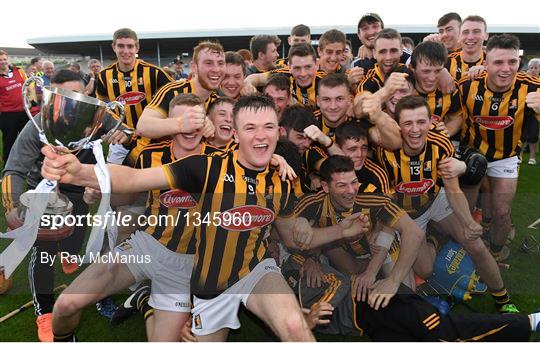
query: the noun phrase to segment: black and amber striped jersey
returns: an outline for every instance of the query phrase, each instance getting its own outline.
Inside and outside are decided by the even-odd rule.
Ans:
[[[378,62],[374,67],[367,72],[363,80],[359,84],[357,88],[357,94],[361,94],[362,92],[367,91],[371,93],[375,93],[383,87],[385,80],[386,76],[379,67]],[[398,66],[405,66],[401,62]]]
[[[394,151],[386,150],[380,147],[377,148],[377,158],[378,162],[386,171],[395,192],[394,195],[396,201],[399,206],[406,210],[413,219],[418,217],[424,213],[431,205],[442,187],[444,186],[443,181],[438,171],[438,164],[442,159],[454,156],[454,147],[448,137],[440,132],[431,129],[428,134],[424,150],[419,154],[415,156],[407,156],[403,149]]]
[[[284,57],[286,58],[281,58],[277,60],[276,60],[275,64],[276,68],[281,68],[288,67],[288,57]]]
[[[456,115],[458,116],[462,116],[461,96],[457,85],[456,83],[454,91],[450,94],[443,94],[443,92],[438,89],[436,91],[426,94],[418,91],[418,94],[426,100],[430,109],[433,123],[444,121],[446,116],[452,116]]]
[[[148,233],[170,250],[178,253],[189,254],[195,254],[195,244],[194,227],[186,225],[186,216],[194,212],[199,211],[192,196],[186,192],[180,189],[172,190],[153,190],[148,192],[145,216],[147,218],[153,217],[159,220],[147,220],[146,225],[139,228]],[[174,154],[172,141],[168,140],[162,142],[150,144],[144,148],[140,154],[136,163],[135,168],[139,169],[156,167],[168,164],[178,159]],[[202,142],[199,152],[204,155],[209,155],[213,153],[219,153],[219,150],[210,147]]]
[[[194,80],[180,80],[171,82],[166,85],[159,90],[152,99],[152,101],[148,104],[148,108],[158,111],[164,118],[168,117],[169,108],[169,104],[172,99],[178,94],[182,94],[195,93],[195,85]],[[205,104],[205,108],[208,109],[208,107],[212,102],[216,100],[218,96],[216,92],[211,92],[210,96],[206,99],[203,99]]]
[[[97,98],[106,102],[117,100],[125,102],[125,119],[124,123],[132,128],[136,128],[137,122],[145,107],[160,88],[173,80],[164,70],[154,65],[137,58],[133,69],[123,73],[118,66],[118,62],[111,65],[101,71],[97,77],[96,94]],[[115,113],[119,114],[118,109]]]
[[[463,79],[460,83],[460,87],[466,120],[461,143],[479,150],[490,162],[511,157],[519,154],[521,149],[521,140],[523,128],[525,124],[524,117],[528,114],[534,115],[534,111],[526,105],[525,99],[528,93],[535,92],[540,92],[540,80],[519,71],[511,88],[505,92],[493,92],[487,87],[488,79],[486,71],[480,77],[474,80]]]
[[[361,212],[369,217],[370,222],[372,229],[379,222],[391,227],[406,213],[388,197],[379,195],[366,193],[357,195],[353,207],[347,211],[338,211],[332,204],[331,196],[323,190],[317,193],[304,196],[297,204],[294,211],[296,216],[306,218],[313,226],[322,228],[336,225],[345,218],[354,213]],[[346,250],[357,256],[363,255],[369,252],[369,244],[364,236],[356,241],[344,241],[340,243]]]
[[[360,184],[359,193],[374,193],[388,195],[392,193],[388,177],[386,174],[385,170],[368,158],[366,158],[361,169],[355,171],[359,184]],[[324,160],[328,157],[328,153],[324,149],[319,146],[315,145],[306,150],[303,156],[302,163],[303,161],[302,170],[306,177],[312,173],[318,174],[320,166]]]
[[[482,56],[476,61],[471,62],[467,62],[463,60],[463,51],[459,51],[449,55],[449,57],[445,66],[448,71],[455,81],[458,81],[467,76],[468,71],[471,67],[476,66],[481,66],[485,59],[485,52],[482,52]]]
[[[193,197],[200,211],[186,217],[188,227],[195,227],[196,245],[193,274],[191,280],[193,294],[206,298],[216,296],[245,276],[262,260],[269,257],[266,246],[265,239],[276,216],[286,217],[293,214],[295,200],[292,184],[288,181],[282,181],[277,171],[267,168],[261,171],[257,171],[246,168],[238,161],[238,151],[231,151],[226,154],[210,156],[191,156],[163,166],[164,171],[171,189],[182,189]]]
[[[360,170],[355,170],[356,175],[360,184],[359,193],[370,193],[383,194],[389,196],[392,194],[392,189],[390,186],[388,175],[384,169],[372,161],[368,158],[366,158],[363,166]]]
[[[238,148],[238,143],[237,143],[233,140],[232,140],[227,144],[223,146],[216,146],[206,140],[202,139],[205,143],[205,154],[217,153],[221,153],[226,152],[230,150],[237,150]]]
[[[289,68],[284,68],[278,69],[265,73],[266,76],[270,76],[271,74],[278,73],[282,74],[289,78],[291,85],[291,96],[300,104],[305,106],[309,106],[314,109],[318,108],[316,98],[318,90],[318,85],[320,81],[327,74],[318,70],[311,84],[307,87],[302,87],[297,84],[293,76],[290,72]]]
[[[313,113],[317,123],[317,127],[326,135],[335,140],[335,130],[339,124],[332,127],[328,124],[326,119],[323,115],[320,109],[316,109]],[[350,119],[352,118],[348,117],[344,114],[343,122],[348,121],[352,120]]]
[[[178,94],[183,93],[194,93],[194,81],[180,80],[170,82],[161,88],[159,90],[152,99],[152,100],[147,106],[147,107],[155,110],[162,114],[163,118],[168,118],[169,105],[170,101]],[[144,147],[151,143],[154,143],[160,141],[160,139],[151,139],[144,137],[140,137],[137,141],[136,145],[130,152],[126,159],[125,164],[132,166],[135,160],[137,160],[138,156]],[[205,108],[207,109],[210,104],[217,99],[217,94],[213,91],[207,100],[205,100]]]

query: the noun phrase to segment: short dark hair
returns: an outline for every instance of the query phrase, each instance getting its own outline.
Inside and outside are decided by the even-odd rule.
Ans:
[[[296,105],[287,106],[283,111],[279,125],[285,129],[288,134],[292,128],[293,129],[298,132],[303,132],[304,129],[312,125],[317,125],[317,122],[314,116],[313,112],[309,107],[305,107],[301,105],[296,104]]]
[[[478,15],[470,15],[465,18],[462,23],[469,21],[474,22],[479,22],[484,24],[484,28],[486,32],[487,30],[487,24],[486,20],[482,17]]]
[[[335,135],[336,143],[341,147],[347,140],[352,139],[356,141],[363,139],[368,140],[368,132],[364,126],[360,122],[356,121],[348,121],[341,124],[337,127],[335,131]]]
[[[302,170],[302,157],[300,154],[296,145],[288,140],[284,138],[280,138],[276,146],[274,153],[279,155],[283,157],[289,165],[298,175]]]
[[[253,95],[249,96],[245,96],[241,97],[235,104],[233,108],[233,124],[236,128],[238,113],[243,109],[251,109],[256,111],[266,109],[270,109],[274,111],[277,117],[277,110],[274,102],[271,98],[264,96],[256,96]]]
[[[83,79],[81,74],[72,71],[67,69],[62,69],[53,74],[52,78],[51,79],[51,83],[57,84],[61,84],[72,81],[83,82]]]
[[[402,39],[400,33],[396,30],[391,28],[387,28],[382,30],[376,35],[374,42],[374,45],[380,39],[388,39],[392,40],[394,39],[399,40],[400,44],[401,44]]]
[[[452,12],[448,12],[450,13],[447,13],[438,19],[437,26],[437,27],[441,27],[447,25],[450,21],[455,20],[459,22],[460,24],[462,23],[462,19],[460,15],[458,13]]]
[[[302,43],[294,45],[290,48],[288,56],[289,64],[291,61],[293,56],[301,57],[312,56],[315,61],[317,60],[317,56],[315,51],[313,47],[308,43]]]
[[[33,65],[40,61],[41,61],[42,58],[38,56],[33,58],[30,61],[30,65]]]
[[[413,49],[415,48],[415,44],[414,40],[410,37],[406,36],[403,36],[401,40],[403,45],[407,44],[411,45]]]
[[[344,156],[338,155],[332,155],[323,161],[320,167],[320,172],[321,180],[327,182],[331,182],[332,174],[342,172],[349,172],[354,171],[354,165],[353,161],[349,158]]]
[[[266,54],[268,44],[275,43],[276,47],[280,45],[281,41],[277,36],[273,35],[256,35],[251,38],[250,43],[250,51],[254,60],[258,59],[260,53]]]
[[[131,29],[127,28],[123,28],[116,30],[113,34],[113,44],[115,44],[118,39],[125,38],[129,38],[134,39],[137,45],[139,44],[138,36],[137,36],[136,32]]]
[[[357,26],[357,31],[360,32],[361,27],[364,22],[370,24],[374,23],[379,22],[382,28],[384,29],[384,23],[382,19],[378,14],[374,13],[365,13],[359,20]]]
[[[341,86],[343,86],[350,90],[350,84],[345,74],[337,73],[331,73],[322,78],[319,83],[317,91],[320,91],[321,87],[334,88]]]
[[[202,105],[204,104],[202,100],[197,96],[191,93],[180,93],[175,96],[169,103],[169,111],[173,109],[176,106],[180,106],[184,105],[189,106],[195,106]]]
[[[488,39],[486,47],[486,52],[490,52],[492,50],[496,48],[501,49],[513,49],[519,51],[520,47],[520,42],[518,38],[514,35],[504,33],[506,34],[494,35]]]
[[[446,64],[448,57],[448,52],[446,48],[441,44],[436,42],[426,41],[419,44],[414,50],[411,56],[411,60],[410,64],[414,69],[420,61],[424,61],[431,65],[439,66],[440,65],[444,66]]]
[[[242,71],[244,76],[246,75],[244,59],[239,53],[231,51],[227,51],[225,54],[225,60],[226,64],[230,64],[237,65],[242,67]]]
[[[273,85],[276,89],[281,90],[285,90],[289,96],[291,94],[291,90],[290,88],[291,86],[290,79],[281,73],[273,73],[275,74],[271,74],[267,80],[267,82],[264,87],[264,91],[269,86]]]
[[[309,26],[302,24],[300,24],[293,27],[290,35],[301,36],[311,35],[311,32]]]
[[[396,105],[395,112],[396,122],[399,123],[400,115],[403,110],[411,110],[423,107],[426,108],[428,114],[428,118],[431,118],[431,111],[427,102],[423,97],[415,95],[410,95],[400,99]]]
[[[319,47],[320,49],[324,49],[328,44],[337,43],[342,43],[345,47],[346,43],[346,38],[345,34],[341,31],[336,29],[332,29],[323,33],[319,39]]]
[[[234,105],[236,102],[233,98],[225,96],[220,96],[209,105],[207,111],[207,115],[211,114],[214,109],[219,105],[226,103],[228,103],[234,106]]]

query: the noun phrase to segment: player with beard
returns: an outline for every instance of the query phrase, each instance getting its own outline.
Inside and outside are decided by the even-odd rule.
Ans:
[[[246,70],[246,74],[248,75],[267,72],[276,68],[275,63],[279,55],[277,49],[281,42],[281,41],[276,35],[258,35],[252,37],[250,41],[250,51],[253,57],[253,64]]]
[[[188,123],[198,123],[203,122],[207,128],[203,133],[206,138],[214,133],[214,129],[210,124],[210,120],[206,116],[205,111],[197,111],[190,108],[188,113],[180,118],[167,118],[168,104],[174,96],[180,93],[191,93],[197,95],[200,99],[204,101],[206,107],[217,98],[217,91],[225,75],[226,69],[225,53],[220,43],[208,41],[202,41],[194,49],[193,58],[191,64],[191,69],[194,76],[188,81],[173,81],[162,87],[145,109],[136,128],[143,136],[155,139],[173,135],[184,132],[186,126],[191,125]]]

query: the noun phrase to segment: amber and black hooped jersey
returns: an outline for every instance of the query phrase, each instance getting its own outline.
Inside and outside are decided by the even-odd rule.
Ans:
[[[406,213],[388,197],[374,194],[366,193],[357,195],[353,207],[348,211],[343,212],[335,209],[331,202],[330,195],[323,191],[317,193],[304,196],[297,204],[294,211],[295,215],[301,217],[305,218],[315,227],[323,228],[336,225],[345,218],[354,213],[361,212],[369,217],[370,222],[372,229],[378,222],[391,227]],[[358,240],[349,242],[342,242],[343,248],[356,256],[360,256],[369,252],[369,244],[364,236]]]
[[[435,91],[427,94],[419,92],[417,93],[426,100],[430,109],[432,117],[433,122],[436,123],[444,121],[446,116],[452,116],[456,115],[461,116],[462,114],[461,98],[459,90],[457,84],[455,90],[450,94],[443,94],[443,92],[438,89]]]
[[[196,228],[196,249],[193,272],[191,280],[193,294],[207,298],[216,296],[245,276],[262,260],[269,257],[266,247],[265,238],[276,216],[286,217],[293,214],[295,200],[292,184],[288,181],[281,181],[277,171],[267,168],[261,172],[245,168],[238,160],[238,151],[232,151],[226,154],[210,156],[190,156],[162,167],[164,171],[171,189],[182,189],[194,198],[198,210],[186,217],[186,226]]]
[[[195,93],[195,85],[193,80],[180,80],[171,82],[166,85],[159,90],[152,99],[152,101],[148,104],[148,108],[158,111],[162,114],[163,118],[167,118],[169,110],[169,104],[172,99],[178,94],[182,94]],[[205,102],[205,108],[207,109],[210,104],[217,99],[218,95],[213,91]]]
[[[178,80],[180,81],[171,81],[161,88],[159,90],[152,99],[152,100],[147,106],[147,107],[155,110],[162,114],[163,118],[168,118],[169,105],[170,101],[178,94],[183,93],[194,93],[194,85],[193,81]],[[159,142],[161,139],[150,139],[145,137],[141,137],[137,141],[136,147],[132,149],[126,160],[125,164],[132,166],[135,160],[137,160],[138,156],[144,147],[151,143]],[[209,97],[205,102],[205,108],[207,109],[210,104],[217,99],[217,94],[213,91]]]
[[[291,85],[291,96],[300,104],[305,106],[309,106],[314,109],[318,108],[316,98],[318,90],[318,85],[320,81],[327,74],[319,71],[315,74],[315,77],[310,86],[306,87],[302,87],[297,84],[293,76],[290,72],[288,67],[267,72],[265,75],[270,76],[271,74],[278,73],[282,74],[289,78]]]
[[[145,215],[146,219],[151,217],[158,220],[148,220],[145,226],[139,228],[145,231],[169,249],[178,253],[191,254],[195,254],[195,243],[194,228],[186,225],[186,220],[185,216],[199,210],[192,196],[186,192],[180,189],[172,190],[153,190],[148,192]],[[135,167],[139,169],[158,167],[172,162],[178,159],[174,155],[172,141],[168,140],[162,142],[150,144],[144,148],[140,154]],[[201,154],[208,155],[220,152],[213,147],[210,147],[203,142],[200,149]]]
[[[359,83],[356,94],[360,94],[365,91],[369,91],[371,93],[375,93],[383,87],[385,80],[386,76],[379,67],[378,62],[373,68],[369,70],[363,80]],[[398,66],[405,66],[401,62]]]
[[[275,65],[277,68],[281,68],[288,67],[288,57],[284,57],[286,58],[281,58],[277,60],[276,59]]]
[[[154,65],[139,59],[137,59],[134,67],[131,71],[123,72],[118,68],[118,62],[111,65],[101,71],[98,76],[96,90],[96,94],[97,98],[106,102],[117,100],[125,102],[125,118],[124,123],[133,128],[136,128],[137,122],[145,107],[160,88],[173,80],[164,70]],[[120,112],[116,110],[117,116]]]
[[[526,105],[525,100],[528,93],[535,92],[540,92],[540,81],[522,72],[518,73],[512,87],[507,92],[493,92],[487,88],[487,74],[485,71],[480,77],[474,80],[463,79],[460,86],[466,121],[462,136],[461,143],[479,150],[490,162],[518,155],[521,149],[521,139],[526,113],[534,115],[534,111]]]
[[[413,219],[418,217],[424,213],[432,204],[440,190],[444,185],[441,177],[438,172],[438,164],[442,159],[454,156],[454,147],[447,136],[437,131],[430,130],[428,134],[426,144],[424,150],[418,156],[407,156],[403,149],[394,151],[386,150],[380,147],[377,148],[377,156],[378,162],[386,171],[391,184],[395,190],[394,196],[398,205],[407,211]]]
[[[463,78],[466,77],[469,69],[474,66],[480,66],[484,62],[486,54],[482,51],[482,56],[477,61],[471,62],[467,62],[463,60],[463,51],[460,51],[450,54],[447,62],[445,67],[449,72],[452,77],[453,77],[455,81],[459,81]]]

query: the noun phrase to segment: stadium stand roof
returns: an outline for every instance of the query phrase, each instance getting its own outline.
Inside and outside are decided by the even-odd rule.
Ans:
[[[139,53],[140,57],[153,59],[168,58],[184,53],[191,55],[192,49],[199,41],[207,39],[218,39],[226,50],[236,50],[249,47],[249,40],[253,35],[262,34],[274,34],[285,40],[290,32],[290,27],[276,27],[270,28],[216,29],[154,32],[138,32],[141,47]],[[89,56],[104,59],[115,58],[111,46],[112,32],[107,34],[98,34],[78,36],[63,36],[32,38],[27,40],[28,44],[47,54],[63,54]],[[540,25],[500,25],[488,27],[490,33],[514,33],[520,38],[523,50],[536,52],[540,51]],[[427,34],[436,32],[436,28],[431,25],[385,25],[397,29],[402,35],[411,37],[418,43]],[[347,34],[347,38],[351,40],[355,51],[359,47],[360,43],[356,34],[357,29],[355,25],[343,26],[330,26],[323,26],[311,27],[313,40],[317,40],[324,31],[333,28],[339,29]],[[282,56],[286,53],[287,44],[282,43],[280,47]]]

